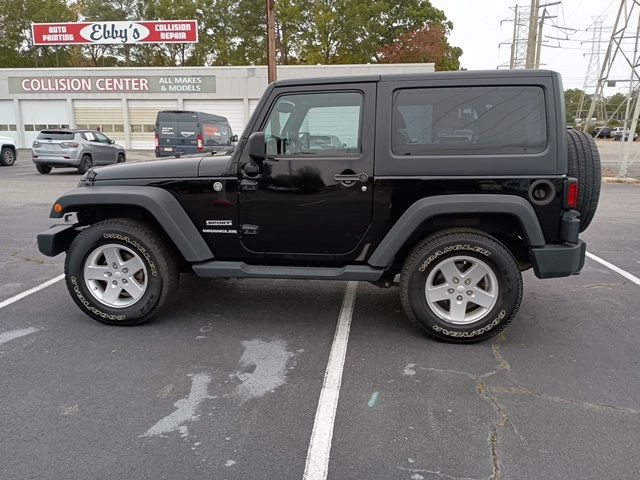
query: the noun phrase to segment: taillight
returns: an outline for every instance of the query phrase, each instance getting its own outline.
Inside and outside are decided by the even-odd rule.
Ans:
[[[159,136],[157,133],[155,136],[155,145],[156,149],[158,149],[160,144],[159,140]]]
[[[36,141],[33,142],[33,147],[37,147],[40,146],[40,142]]]
[[[578,201],[579,187],[578,180],[574,178],[567,178],[567,188],[565,194],[565,205],[564,205],[566,209],[576,209]]]
[[[202,151],[204,150],[203,145],[203,139],[202,135],[198,135],[197,138],[197,149],[198,151]]]
[[[69,148],[76,148],[80,145],[76,142],[61,142],[61,146]]]

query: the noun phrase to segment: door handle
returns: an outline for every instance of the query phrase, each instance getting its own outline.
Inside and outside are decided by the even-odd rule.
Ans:
[[[354,182],[358,181],[365,182],[368,180],[368,175],[365,173],[358,174],[335,174],[333,178],[338,182]]]

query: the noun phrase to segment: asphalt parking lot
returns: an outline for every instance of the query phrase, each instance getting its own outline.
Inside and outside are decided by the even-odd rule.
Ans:
[[[228,280],[197,280],[184,275],[175,303],[151,324],[130,328],[109,327],[88,319],[76,308],[60,280],[17,301],[15,296],[62,274],[63,255],[51,259],[38,254],[34,235],[49,226],[48,211],[57,195],[75,186],[79,177],[71,170],[54,171],[50,176],[38,175],[24,156],[13,168],[0,168],[0,267],[2,274],[0,300],[0,479],[315,479],[328,466],[329,479],[637,479],[640,464],[640,283],[640,185],[604,185],[599,210],[591,227],[583,235],[590,253],[624,270],[626,277],[589,257],[580,276],[542,281],[526,271],[524,300],[516,321],[493,342],[466,346],[430,342],[404,317],[397,289],[382,290],[364,283]],[[346,349],[341,385],[329,381],[341,364],[340,348]],[[339,402],[333,406],[330,394],[339,391]]]

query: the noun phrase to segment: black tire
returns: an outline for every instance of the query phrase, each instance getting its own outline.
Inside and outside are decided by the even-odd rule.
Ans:
[[[86,172],[93,167],[93,161],[90,155],[86,154],[84,154],[81,159],[80,166],[79,164],[78,171],[81,174],[87,173]]]
[[[36,168],[39,173],[42,174],[48,174],[51,172],[52,168],[51,166],[47,165],[40,164],[36,164]]]
[[[10,166],[14,165],[16,158],[16,151],[11,148],[6,147],[1,149],[0,154],[0,165],[5,166]]]
[[[94,319],[105,324],[123,326],[137,325],[147,321],[157,314],[177,290],[179,278],[178,264],[165,242],[152,227],[140,221],[128,219],[108,219],[95,224],[82,231],[72,243],[66,255],[65,266],[66,285],[73,299],[82,311]],[[134,304],[124,307],[111,307],[100,302],[89,290],[84,278],[84,266],[91,253],[101,246],[108,244],[122,245],[140,255],[148,273],[147,287],[143,294]]]
[[[125,161],[125,155],[122,153],[118,153],[116,163],[124,163]]]
[[[468,229],[450,229],[441,231],[421,241],[406,258],[401,274],[400,289],[402,304],[406,314],[422,328],[427,335],[438,340],[453,343],[473,343],[486,340],[496,335],[508,326],[517,313],[522,299],[522,279],[516,261],[507,248],[493,237],[479,231]],[[497,282],[497,292],[494,306],[486,309],[477,319],[465,324],[456,324],[443,318],[430,306],[425,293],[426,284],[430,274],[448,259],[453,262],[453,257],[464,257],[479,260],[490,268]],[[479,307],[471,302],[467,309],[472,312]],[[448,305],[449,300],[445,300],[443,305]]]
[[[588,135],[582,132],[573,131],[567,131],[568,149],[568,176],[577,178],[579,183],[579,188],[577,210],[580,214],[580,233],[588,228],[595,214],[598,204],[600,194],[602,178],[600,157],[595,141]]]

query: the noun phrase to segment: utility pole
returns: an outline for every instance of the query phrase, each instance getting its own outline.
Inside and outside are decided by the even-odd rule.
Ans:
[[[546,19],[557,18],[557,16],[551,16],[547,14],[547,10],[548,9],[544,8],[542,17],[539,22],[536,46],[536,50],[534,68],[539,69],[540,65],[541,49],[542,51],[543,31],[544,23]]]
[[[536,42],[538,18],[538,14],[540,6],[539,0],[531,0],[529,24],[529,30],[527,44],[526,69],[534,69],[536,53]]]
[[[514,19],[513,40],[511,46],[510,57],[510,61],[509,68],[514,70],[515,66],[517,46],[517,38],[519,18],[518,5],[516,4],[514,8]]]
[[[277,79],[275,51],[275,27],[274,0],[266,0],[267,26],[267,52],[268,74],[268,83],[272,83]]]

